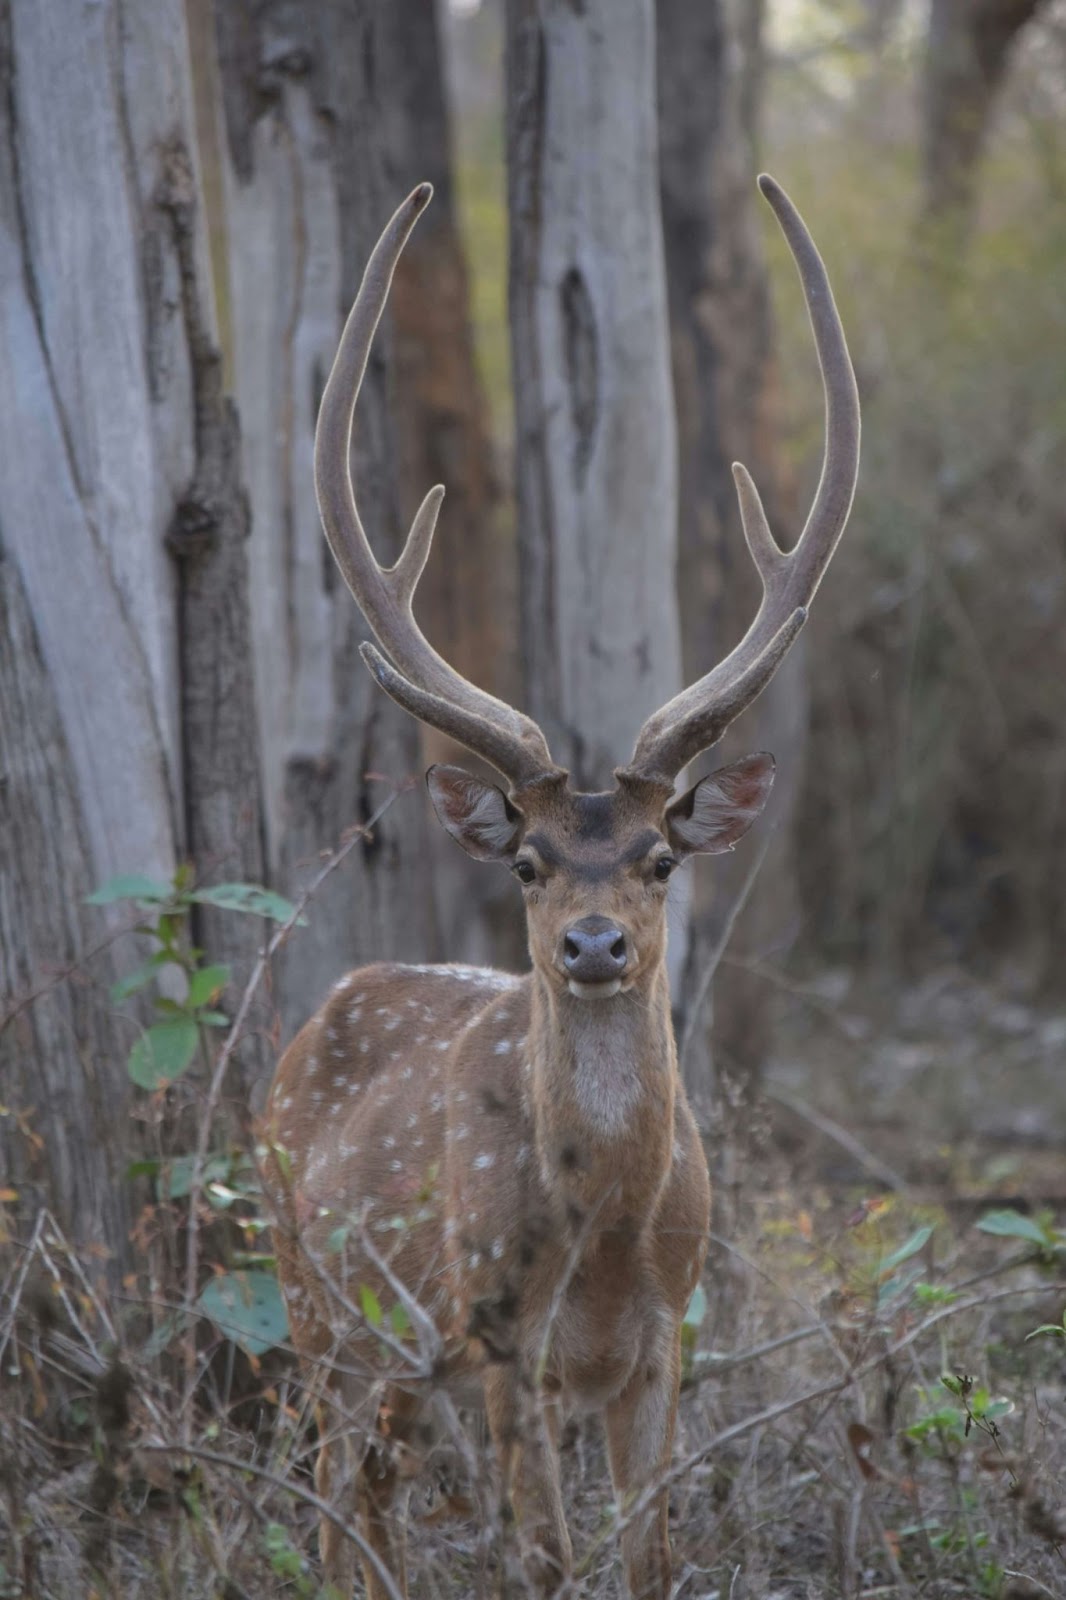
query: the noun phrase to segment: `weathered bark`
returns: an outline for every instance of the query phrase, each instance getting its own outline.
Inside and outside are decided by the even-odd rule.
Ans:
[[[189,742],[203,736],[178,683],[183,633],[196,652],[201,681],[237,683],[225,712],[243,723],[241,781],[255,768],[247,753],[255,736],[245,680],[234,679],[233,652],[242,650],[243,548],[239,531],[221,523],[202,572],[228,573],[228,626],[204,626],[202,607],[167,550],[167,536],[195,490],[215,422],[198,391],[194,322],[204,351],[213,347],[213,306],[197,184],[186,21],[179,0],[166,0],[148,15],[111,1],[73,12],[18,0],[0,12],[3,97],[0,148],[0,287],[4,349],[0,356],[0,517],[5,631],[0,667],[4,825],[0,832],[1,1015],[129,915],[85,910],[84,893],[119,870],[167,877],[189,845],[215,861],[254,863],[258,821],[254,781],[233,795],[190,778]],[[109,1007],[106,984],[137,957],[123,947],[16,1012],[0,1038],[7,1115],[0,1122],[4,1171],[53,1206],[74,1237],[102,1242],[120,1258],[127,1252],[127,1201],[120,1178],[129,1155],[127,1054],[136,1026]],[[256,933],[250,928],[226,953],[250,958]],[[174,163],[182,166],[181,229],[175,228]]]
[[[428,637],[460,673],[509,702],[519,693],[519,668],[513,582],[506,581],[515,549],[496,475],[487,405],[474,354],[468,274],[456,207],[451,130],[437,0],[392,0],[377,12],[383,78],[389,87],[384,126],[390,192],[397,200],[426,178],[434,184],[434,198],[401,256],[392,288],[394,387],[401,515],[407,527],[428,487],[441,481],[448,490],[428,565],[419,585],[417,610]],[[522,927],[512,883],[468,859],[440,829],[429,832],[442,945],[451,959],[509,965],[522,960]],[[426,758],[477,765],[467,752],[432,731],[422,731]]]
[[[1021,30],[1041,8],[1045,0],[930,0],[924,93],[923,166],[924,183],[918,243],[929,265],[949,276],[957,269],[973,226],[980,161],[993,108],[1008,67],[1012,47]]]
[[[715,0],[694,7],[685,0],[658,0],[659,135],[662,209],[671,325],[671,347],[679,442],[679,592],[685,680],[699,678],[739,640],[758,606],[758,579],[743,537],[730,465],[743,460],[759,485],[771,524],[782,539],[788,528],[773,442],[773,322],[758,216],[756,144],[761,83],[761,5]],[[802,671],[795,653],[757,703],[712,757],[715,766],[753,749],[768,748],[778,757],[778,777],[770,811],[759,829],[778,832],[730,943],[730,954],[752,954],[787,935],[792,905],[788,866],[787,827],[805,721]],[[684,1064],[689,1095],[707,1112],[712,1088],[711,1016],[715,1049],[732,1073],[746,1079],[757,1073],[769,1040],[765,983],[728,961],[717,971],[712,1004],[700,1007]],[[757,854],[758,839],[697,875],[693,923],[681,1003],[686,1022],[706,985],[706,975]]]
[[[251,550],[254,652],[271,872],[292,892],[351,824],[366,821],[396,783],[420,770],[417,728],[375,687],[357,655],[367,628],[332,563],[319,523],[311,475],[315,411],[342,325],[376,236],[399,199],[385,183],[384,94],[372,4],[334,1],[311,8],[283,1],[262,5],[218,5],[219,55],[227,141],[226,210],[235,385],[246,439],[245,459],[254,530]],[[355,962],[393,957],[425,958],[435,951],[434,917],[425,843],[426,803],[418,791],[405,793],[313,905],[309,927],[293,938],[280,971],[278,996],[287,1030],[303,1021],[328,982]],[[389,421],[390,320],[387,315],[376,338],[361,396],[353,450],[361,512],[380,560],[393,561],[400,539],[395,448]]]
[[[654,17],[650,0],[510,0],[507,15],[507,117],[511,242],[510,290],[515,398],[522,634],[529,709],[546,731],[555,757],[582,787],[606,785],[613,768],[627,760],[641,722],[680,686],[680,654],[676,591],[676,451],[656,162]]]

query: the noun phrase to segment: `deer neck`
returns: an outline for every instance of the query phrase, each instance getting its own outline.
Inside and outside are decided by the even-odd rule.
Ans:
[[[650,1216],[669,1173],[672,1154],[677,1068],[666,971],[663,967],[652,973],[641,988],[602,1002],[578,1000],[551,987],[536,971],[533,977],[529,1042],[533,1081],[533,1110],[537,1151],[544,1186],[572,1228],[597,1223],[614,1228],[623,1215],[637,1231]]]

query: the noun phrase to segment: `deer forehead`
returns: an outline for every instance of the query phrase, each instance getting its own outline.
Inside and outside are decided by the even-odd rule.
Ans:
[[[652,796],[633,793],[626,785],[605,793],[584,793],[561,789],[532,803],[524,798],[519,800],[525,819],[520,846],[538,854],[545,867],[587,879],[601,880],[641,862],[656,846],[665,843],[662,828],[665,806],[662,791]]]

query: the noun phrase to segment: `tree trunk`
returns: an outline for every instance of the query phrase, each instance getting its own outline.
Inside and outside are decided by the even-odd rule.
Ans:
[[[367,821],[390,791],[421,770],[417,727],[372,682],[357,653],[367,629],[331,558],[319,524],[311,475],[315,411],[343,324],[374,241],[400,198],[385,182],[386,94],[373,4],[332,0],[315,7],[236,0],[216,8],[226,135],[226,215],[235,383],[247,442],[246,463],[255,534],[252,545],[253,641],[267,806],[267,841],[272,873],[288,893],[298,888],[350,825]],[[435,927],[426,848],[426,805],[419,786],[405,792],[319,896],[280,966],[278,997],[287,1033],[304,1021],[331,979],[355,963],[389,958],[425,959],[435,954]],[[391,325],[387,314],[375,339],[356,420],[353,463],[361,511],[379,560],[391,564],[400,547],[397,460],[389,417]]]
[[[511,243],[510,292],[515,399],[522,636],[529,708],[544,728],[556,759],[581,787],[605,787],[614,767],[627,761],[642,720],[680,687],[680,652],[676,590],[676,450],[656,161],[654,17],[650,0],[509,0],[507,15],[507,125]]]
[[[128,1259],[129,1206],[122,1175],[130,1154],[126,1057],[137,1027],[108,1003],[107,982],[138,959],[123,943],[68,980],[52,981],[129,914],[85,909],[84,894],[119,870],[166,878],[190,847],[200,869],[257,874],[259,822],[246,644],[244,551],[233,420],[209,378],[216,368],[214,310],[198,181],[185,16],[179,0],[163,0],[148,17],[108,1],[76,11],[17,0],[0,11],[0,59],[5,85],[0,163],[0,280],[5,348],[0,356],[0,588],[4,615],[0,640],[0,1016],[5,1115],[0,1121],[3,1169],[27,1202],[46,1201],[73,1235]],[[226,684],[227,766],[205,771],[208,701],[218,683]],[[247,965],[258,933],[246,924],[224,951]],[[172,549],[196,533],[186,561],[175,566]],[[224,580],[228,591],[220,609],[211,593]]]
[[[475,359],[467,266],[456,210],[452,140],[437,0],[391,0],[378,14],[383,79],[390,85],[385,124],[390,192],[398,199],[427,178],[434,185],[434,198],[401,256],[392,288],[394,384],[401,513],[408,526],[427,488],[441,481],[447,494],[427,568],[419,584],[417,607],[427,635],[450,663],[471,680],[511,703],[519,691],[519,665],[513,604],[514,584],[506,582],[508,561],[515,555],[496,473],[486,400]],[[429,830],[442,946],[450,959],[511,965],[522,961],[522,927],[512,883],[464,856],[442,830]],[[457,761],[480,771],[470,754],[433,730],[421,730],[426,760]]]
[[[1006,74],[1012,46],[1020,31],[1040,9],[1045,0],[930,0],[924,99],[924,184],[918,243],[928,264],[950,278],[957,270],[972,230],[976,208],[978,168],[995,100]]]
[[[731,468],[738,458],[749,466],[760,488],[771,524],[782,538],[787,527],[772,436],[775,387],[772,314],[758,217],[756,143],[761,84],[761,5],[716,0],[694,7],[685,0],[657,0],[661,195],[670,310],[674,389],[679,426],[679,596],[686,682],[700,677],[738,641],[758,607],[758,579],[743,538]],[[728,957],[754,954],[788,933],[792,906],[786,832],[805,722],[801,667],[795,651],[769,688],[712,757],[716,766],[758,747],[775,751],[779,765],[772,806],[760,829],[762,841],[777,831],[713,985],[713,1008],[707,1001],[707,976],[759,854],[759,838],[697,876],[693,925],[681,998],[687,1041],[683,1066],[690,1093],[706,1118],[712,1098],[711,1014],[714,1018],[714,1046],[723,1066],[742,1081],[756,1075],[770,1042],[765,984]]]

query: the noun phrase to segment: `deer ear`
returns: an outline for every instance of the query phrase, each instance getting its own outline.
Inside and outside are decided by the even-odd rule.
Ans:
[[[706,776],[667,809],[666,832],[672,847],[681,855],[693,853],[719,853],[731,850],[763,810],[774,782],[775,762],[771,755],[759,752]]]
[[[459,768],[437,764],[427,771],[427,783],[434,808],[440,823],[471,857],[484,861],[499,861],[508,858],[516,847],[522,817],[498,787],[481,781]]]

